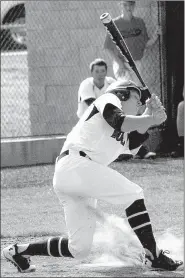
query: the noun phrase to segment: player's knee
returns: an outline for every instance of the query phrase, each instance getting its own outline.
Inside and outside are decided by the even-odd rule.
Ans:
[[[144,193],[142,188],[140,186],[140,188],[137,193],[136,196],[136,200],[139,199],[144,199]]]
[[[90,253],[91,251],[91,247],[90,245],[81,244],[79,245],[74,246],[70,245],[69,244],[69,249],[72,254],[74,258],[78,259],[82,259],[87,257]]]
[[[139,199],[144,199],[144,193],[143,189],[139,186],[137,185],[135,189],[135,192],[133,192],[133,201],[132,199],[133,202]]]

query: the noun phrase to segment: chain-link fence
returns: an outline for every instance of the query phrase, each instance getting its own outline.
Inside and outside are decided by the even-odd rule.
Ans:
[[[27,58],[25,15],[25,5],[19,1],[1,1],[1,137],[17,137],[30,135],[29,122],[29,114],[28,91],[28,67]]]
[[[105,12],[109,12],[113,18],[119,16],[121,12],[117,1],[104,1],[100,2],[94,1],[29,1],[24,3],[21,1],[1,1],[1,10],[3,10],[2,2],[5,10],[1,23],[1,138],[42,135],[66,134],[77,120],[76,114],[77,106],[77,93],[80,82],[85,78],[90,77],[89,66],[90,62],[98,57],[102,57],[107,61],[109,69],[107,74],[113,76],[112,65],[112,59],[108,53],[103,49],[103,44],[105,37],[105,29],[100,21],[100,15]],[[151,91],[161,96],[160,44],[159,39],[151,48],[147,49],[142,60],[143,66],[142,74]],[[142,18],[145,22],[148,34],[150,38],[160,23],[158,15],[159,9],[157,1],[137,1],[135,15]],[[8,2],[15,2],[8,8]]]

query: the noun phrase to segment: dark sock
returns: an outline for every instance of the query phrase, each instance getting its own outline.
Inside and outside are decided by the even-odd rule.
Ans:
[[[144,199],[141,199],[137,200],[133,203],[126,209],[126,213],[128,220],[129,223],[131,227],[134,231],[141,243],[143,247],[147,249],[152,253],[155,258],[156,256],[156,242],[153,234],[152,227],[150,223],[150,219],[144,203]]]
[[[69,257],[73,257],[68,248],[68,239],[60,237],[52,237],[54,238],[50,238],[47,240],[42,241],[35,243],[30,243],[28,247],[25,251],[21,252],[21,255],[25,255],[36,256],[34,255],[43,256],[47,256],[62,257],[60,256]]]

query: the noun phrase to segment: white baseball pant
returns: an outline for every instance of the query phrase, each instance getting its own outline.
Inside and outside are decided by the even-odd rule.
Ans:
[[[54,189],[64,209],[65,218],[67,230],[68,230],[69,250],[74,258],[82,258],[87,256],[90,252],[93,240],[93,237],[96,225],[96,213],[97,199],[105,201],[109,203],[117,205],[119,204],[123,205],[124,210],[136,200],[144,198],[143,191],[138,185],[132,182],[116,171],[108,167],[95,162],[86,157],[81,157],[78,152],[69,151],[69,154],[59,160],[55,166],[55,171],[53,179],[53,183]]]

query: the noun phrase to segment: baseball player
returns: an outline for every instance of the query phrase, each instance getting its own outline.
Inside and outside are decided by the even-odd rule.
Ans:
[[[176,261],[167,256],[164,251],[159,250],[153,234],[150,218],[145,205],[144,194],[142,188],[108,166],[128,145],[133,155],[137,152],[144,141],[148,136],[147,129],[153,125],[158,125],[162,123],[166,120],[166,114],[162,105],[158,97],[154,95],[150,99],[146,101],[146,109],[142,115],[136,116],[141,103],[142,89],[137,86],[132,82],[128,81],[117,81],[108,87],[107,92],[95,100],[86,110],[76,125],[68,135],[59,156],[56,161],[53,182],[54,189],[63,207],[64,211],[67,230],[67,236],[50,237],[46,240],[34,243],[22,244],[13,244],[3,249],[3,253],[6,259],[15,264],[20,272],[29,272],[35,270],[28,257],[33,256],[42,256],[69,257],[79,259],[86,257],[90,252],[96,225],[96,215],[97,201],[102,200],[115,205],[122,205],[123,209],[125,210],[128,222],[138,238],[145,251],[145,264],[149,265],[153,268],[157,268],[174,271],[182,264],[182,261]]]
[[[141,72],[142,66],[141,62],[144,55],[145,50],[153,45],[156,41],[161,33],[161,30],[158,26],[150,39],[148,36],[147,29],[145,23],[142,18],[134,16],[134,12],[137,1],[122,1],[118,2],[121,10],[121,15],[113,19],[117,26],[125,40],[131,53],[136,65],[139,72]],[[135,75],[130,68],[125,61],[123,57],[119,52],[112,40],[108,32],[104,42],[104,48],[109,52],[113,59],[113,69],[116,79],[121,78],[129,79],[131,78],[137,83],[139,82]]]
[[[111,77],[107,77],[107,64],[103,59],[99,58],[98,58],[91,62],[89,67],[92,77],[86,78],[80,85],[78,92],[78,107],[77,114],[78,118],[80,118],[93,101],[105,93],[107,88],[114,82],[116,81],[115,79]],[[115,161],[120,161],[122,157],[129,156],[133,157],[132,156],[130,152],[130,150],[125,148],[125,153],[120,155]]]
[[[90,71],[92,76],[83,80],[81,84],[80,85],[78,93],[78,106],[77,115],[79,119],[83,114],[89,105],[97,98],[103,94],[104,94],[109,85],[116,81],[116,80],[111,77],[106,76],[107,74],[107,64],[103,59],[99,58],[98,58],[94,60],[94,61],[90,63]]]

